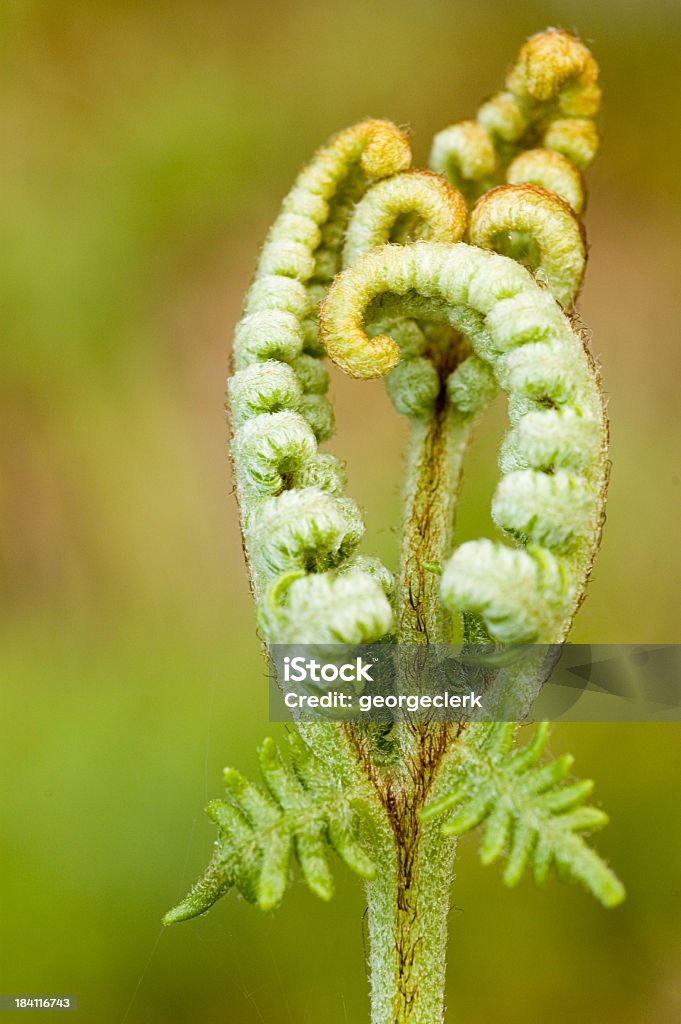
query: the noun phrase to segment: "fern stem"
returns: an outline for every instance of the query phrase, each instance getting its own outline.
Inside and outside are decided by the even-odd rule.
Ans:
[[[454,844],[443,839],[438,828],[420,822],[412,806],[412,814],[407,807],[393,817],[397,842],[375,880],[368,885],[368,915],[370,948],[372,1024],[442,1024],[444,1016],[445,973],[449,895],[453,872]]]
[[[440,830],[420,821],[419,813],[427,801],[431,783],[448,741],[448,726],[399,724],[393,730],[393,740],[400,756],[382,800],[391,826],[390,840],[376,858],[383,868],[367,888],[371,977],[372,1024],[443,1024],[444,1006],[447,922],[455,845],[443,839]],[[439,600],[439,576],[432,570],[449,556],[453,539],[454,509],[472,420],[455,410],[447,400],[446,379],[460,360],[460,339],[446,327],[433,339],[430,355],[440,380],[440,392],[431,414],[412,418],[404,501],[397,640],[409,644],[448,643],[451,639],[451,619]]]
[[[463,459],[471,428],[471,420],[454,409],[447,399],[445,383],[448,375],[455,367],[459,358],[459,338],[447,329],[443,345],[434,346],[431,354],[441,381],[440,394],[430,415],[412,419],[404,499],[400,578],[398,588],[398,641],[404,643],[447,643],[451,641],[451,618],[439,598],[440,579],[430,566],[442,564],[450,553],[453,539],[454,507],[461,479]]]

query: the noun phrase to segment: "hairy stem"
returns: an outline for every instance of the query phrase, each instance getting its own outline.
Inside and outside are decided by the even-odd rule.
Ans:
[[[411,431],[401,558],[401,574],[399,586],[398,634],[401,643],[447,643],[450,639],[451,622],[450,615],[439,600],[439,577],[431,566],[441,565],[450,552],[453,528],[453,502],[461,472],[463,456],[469,433],[469,423],[448,406],[437,409],[433,418],[414,420]]]
[[[444,1000],[448,909],[455,845],[419,817],[426,804],[441,763],[458,732],[452,725],[407,723],[394,726],[393,739],[399,755],[382,796],[390,827],[383,856],[378,857],[384,868],[368,887],[368,901],[373,1024],[443,1024]],[[432,565],[440,565],[450,552],[453,538],[454,509],[471,422],[451,407],[446,397],[446,379],[460,360],[460,338],[447,328],[435,336],[430,354],[441,378],[440,393],[431,416],[412,419],[402,537],[397,640],[406,644],[449,643],[452,623],[439,598],[439,577]]]
[[[368,887],[368,913],[370,945],[372,1024],[441,1024],[444,1019],[444,1002],[447,920],[455,843],[442,838],[439,827],[419,822],[417,802],[412,800],[399,808],[396,801],[391,814],[395,842],[385,858],[378,876]]]
[[[430,352],[441,379],[441,389],[432,415],[412,419],[404,500],[404,517],[401,547],[401,567],[398,591],[398,642],[410,644],[421,643],[448,643],[451,639],[451,619],[439,598],[439,576],[431,567],[442,564],[449,554],[452,546],[455,502],[461,479],[463,459],[472,423],[451,407],[447,399],[445,387],[447,375],[456,367],[459,356],[459,338],[447,329],[445,338]]]

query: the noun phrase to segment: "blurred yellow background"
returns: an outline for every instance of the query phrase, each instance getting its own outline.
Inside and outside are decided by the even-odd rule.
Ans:
[[[580,308],[602,366],[612,422],[612,486],[603,550],[573,639],[594,642],[679,642],[681,447],[678,251],[681,234],[680,99],[681,4],[659,0],[494,3],[490,0],[347,0],[343,3],[91,0],[3,0],[0,10],[0,121],[2,125],[0,421],[1,704],[0,993],[78,995],[80,1020],[97,1024],[257,1024],[354,1024],[367,1018],[362,887],[338,868],[338,897],[327,907],[296,884],[278,914],[267,918],[230,896],[203,919],[162,932],[159,917],[187,888],[207,860],[213,835],[201,807],[218,793],[224,763],[254,773],[257,744],[268,732],[266,692],[228,473],[223,398],[230,335],[265,232],[301,163],[333,132],[369,114],[412,126],[417,163],[424,164],[433,132],[474,112],[481,98],[495,91],[524,36],[553,24],[580,32],[601,62],[606,95],[602,153],[591,174],[587,232],[593,250]],[[677,807],[681,733],[676,725],[556,727],[552,749],[574,751],[580,773],[592,776],[613,823],[595,843],[614,863],[629,888],[627,904],[608,914],[575,887],[504,891],[495,870],[478,867],[475,838],[462,843],[451,913],[449,1019],[469,1024],[592,1021],[602,1024],[664,1024],[681,1019],[681,826]],[[367,550],[394,562],[405,430],[377,385],[361,385],[332,377],[339,427],[332,448],[350,461],[350,492],[368,510]],[[477,536],[487,528],[503,408],[484,427],[468,467],[459,537]],[[366,437],[381,448],[380,460],[368,460]]]

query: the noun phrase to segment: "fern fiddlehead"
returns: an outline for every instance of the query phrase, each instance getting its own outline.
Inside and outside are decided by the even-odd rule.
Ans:
[[[598,66],[587,47],[565,31],[551,29],[531,37],[524,45],[506,79],[505,89],[481,105],[476,118],[445,129],[434,138],[430,161],[432,169],[444,174],[469,197],[474,198],[504,179],[511,183],[529,182],[555,192],[580,213],[586,201],[581,174],[596,157],[599,141],[594,119],[600,107],[601,93],[598,83]]]
[[[595,157],[599,140],[594,121],[601,102],[597,65],[587,48],[564,31],[550,30],[528,39],[506,80],[506,88],[482,105],[475,121],[466,121],[446,129],[434,139],[430,166],[449,177],[470,198],[475,200],[467,239],[473,244],[524,259],[538,273],[560,303],[572,306],[585,270],[586,252],[583,230],[578,218],[587,200],[583,173]]]
[[[448,128],[434,139],[430,171],[413,170],[405,136],[389,122],[368,120],[334,137],[299,176],[269,234],[235,336],[229,395],[233,429],[232,454],[246,552],[262,638],[274,643],[450,643],[453,614],[462,616],[464,642],[557,644],[564,640],[584,592],[599,541],[607,480],[607,427],[595,364],[569,318],[585,269],[583,172],[597,151],[598,68],[587,48],[565,32],[551,30],[528,39],[499,93],[480,107],[476,118]],[[327,900],[333,891],[327,853],[330,848],[367,884],[373,1024],[442,1024],[446,922],[456,837],[482,825],[484,864],[508,854],[504,880],[515,885],[528,865],[539,884],[554,865],[559,875],[579,880],[607,907],[623,899],[622,885],[583,838],[607,822],[602,811],[582,804],[592,784],[567,780],[571,762],[567,755],[539,767],[548,731],[541,725],[526,747],[514,751],[514,723],[364,725],[343,722],[299,723],[285,760],[270,739],[261,748],[262,788],[227,770],[226,799],[209,805],[219,833],[213,861],[190,895],[165,917],[168,923],[201,914],[231,887],[266,911],[280,904],[294,859],[312,892]],[[324,355],[358,379],[385,377],[392,404],[411,424],[398,579],[376,559],[356,553],[365,528],[359,508],[345,495],[344,466],[319,446],[334,430]],[[482,539],[454,547],[453,522],[464,453],[472,427],[499,389],[506,395],[510,425],[499,456],[501,474],[491,513],[511,544]]]
[[[524,551],[482,541],[462,545],[445,568],[441,590],[447,605],[479,615],[492,638],[504,642],[553,642],[562,639],[578,601],[592,561],[603,512],[605,477],[605,422],[599,391],[581,341],[550,296],[536,285],[525,270],[509,260],[463,244],[419,243],[377,249],[337,278],[325,301],[322,314],[323,335],[331,358],[354,375],[373,376],[386,365],[384,352],[396,353],[390,338],[369,339],[362,325],[364,310],[384,291],[404,296],[407,308],[413,292],[436,301],[443,315],[454,327],[471,314],[478,320],[468,337],[476,355],[485,360],[508,395],[512,429],[504,444],[503,476],[494,499],[493,514],[498,525],[524,543]],[[544,448],[542,417],[546,416],[564,467],[557,468]],[[536,432],[542,439],[537,447],[532,441]]]
[[[472,244],[514,256],[514,249],[522,255],[533,244],[538,251],[534,258],[536,276],[541,278],[561,305],[568,307],[572,305],[582,280],[586,262],[586,249],[581,227],[571,207],[554,193],[533,184],[511,184],[491,190],[476,203],[472,211],[468,238]]]
[[[332,409],[324,394],[328,384],[316,331],[316,294],[322,282],[318,259],[321,248],[331,252],[329,236],[323,246],[323,233],[331,218],[339,221],[338,203],[351,178],[355,192],[359,182],[389,176],[406,168],[411,158],[405,138],[390,122],[366,121],[336,136],[300,175],[270,233],[245,304],[245,314],[235,331],[234,358],[236,371],[229,383],[230,404],[235,430],[232,451],[246,545],[254,590],[260,607],[259,621],[268,640],[312,641],[332,631],[340,642],[354,642],[360,637],[376,641],[390,629],[392,614],[384,583],[389,575],[379,564],[349,560],[364,531],[361,516],[353,502],[343,496],[344,469],[332,455],[319,452],[317,443],[330,437],[333,427]],[[339,578],[336,571],[342,566],[351,575],[362,596],[355,621],[347,612],[348,577]],[[346,631],[341,631],[335,608],[343,608]],[[323,582],[309,574],[326,573]]]

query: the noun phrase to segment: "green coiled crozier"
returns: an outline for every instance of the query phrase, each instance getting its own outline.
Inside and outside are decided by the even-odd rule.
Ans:
[[[329,383],[316,327],[317,301],[329,277],[329,265],[341,259],[345,223],[352,207],[351,198],[359,197],[372,181],[403,171],[410,164],[410,151],[404,135],[389,122],[368,120],[335,136],[300,174],[267,238],[234,340],[234,374],[228,383],[233,429],[232,452],[245,542],[262,631],[269,641],[305,642],[332,635],[342,642],[377,641],[391,629],[393,615],[386,591],[387,570],[370,571],[362,562],[349,560],[364,531],[359,509],[343,495],[344,475],[341,463],[317,447],[333,432],[333,412],[325,393]],[[358,595],[354,616],[347,596],[353,585]],[[339,626],[338,609],[342,608],[343,629]]]
[[[285,644],[448,643],[454,638],[452,614],[461,613],[464,643],[557,644],[565,639],[585,589],[600,536],[607,479],[607,429],[596,368],[570,316],[585,269],[583,172],[597,151],[598,69],[588,49],[567,33],[551,30],[527,40],[506,80],[505,89],[481,106],[476,118],[447,128],[434,139],[430,171],[412,170],[406,137],[390,122],[367,120],[334,137],[300,174],[267,238],[233,341],[234,372],[228,383],[233,436],[231,446],[244,541],[262,639]],[[373,1024],[434,1024],[443,1020],[447,919],[455,836],[482,825],[482,862],[507,858],[504,881],[516,885],[527,866],[540,884],[552,867],[584,884],[606,907],[620,903],[625,891],[605,862],[587,845],[584,835],[606,824],[602,810],[584,804],[592,783],[570,781],[568,755],[540,766],[548,729],[540,727],[526,746],[512,749],[517,727],[507,708],[527,710],[541,678],[532,666],[507,672],[487,709],[489,721],[358,723],[348,720],[298,722],[285,758],[270,739],[261,748],[262,783],[256,786],[230,768],[225,773],[225,797],[208,808],[219,829],[211,865],[186,899],[165,917],[168,923],[201,914],[231,887],[266,911],[279,905],[296,861],[309,889],[326,900],[332,892],[328,847],[367,883]],[[357,552],[364,530],[362,514],[345,492],[344,466],[321,447],[334,427],[325,355],[357,379],[384,377],[393,406],[410,424],[398,579],[377,559]],[[498,454],[501,473],[490,511],[506,542],[485,538],[455,546],[453,523],[471,427],[500,390],[507,396],[509,427]],[[382,458],[368,439],[367,459]]]
[[[595,158],[599,142],[594,120],[601,103],[597,64],[587,47],[566,31],[550,29],[530,38],[522,48],[506,79],[505,88],[480,106],[475,120],[464,121],[443,130],[434,139],[430,162],[433,169],[448,176],[467,196],[475,198],[504,178],[511,183],[529,182],[555,192],[579,214],[585,204],[585,190],[581,174]]]
[[[475,120],[467,120],[446,129],[435,137],[430,159],[431,167],[449,178],[473,202],[468,237],[473,244],[524,259],[565,307],[572,307],[583,276],[586,260],[586,246],[579,218],[587,201],[583,173],[596,156],[599,140],[594,119],[600,107],[601,93],[597,82],[599,69],[589,50],[573,36],[561,30],[549,30],[527,40],[506,80],[506,89],[482,104]]]
[[[582,595],[599,540],[605,494],[607,430],[599,387],[590,358],[581,338],[552,296],[535,282],[529,272],[511,260],[464,243],[449,244],[420,242],[403,246],[384,246],[365,256],[337,278],[324,303],[322,317],[323,335],[330,357],[351,375],[380,376],[387,362],[399,359],[399,347],[389,337],[369,338],[364,328],[365,310],[383,293],[401,296],[407,313],[414,294],[435,303],[442,318],[457,327],[466,312],[473,314],[476,327],[466,334],[476,357],[483,362],[507,396],[511,429],[503,445],[502,474],[491,509],[496,524],[520,543],[516,548],[483,539],[460,546],[444,568],[440,593],[447,606],[479,617],[491,638],[503,642],[548,643],[563,640]],[[448,393],[466,392],[460,371],[455,369]]]

